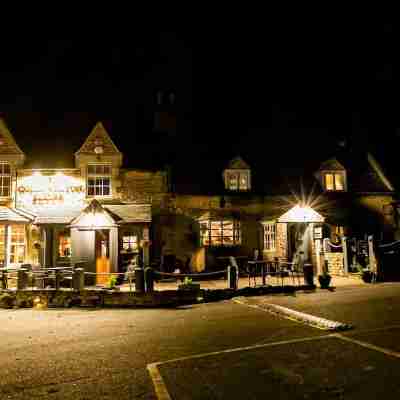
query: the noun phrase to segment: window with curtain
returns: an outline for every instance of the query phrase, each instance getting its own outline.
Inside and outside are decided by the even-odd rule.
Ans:
[[[251,189],[250,184],[250,171],[246,170],[225,170],[225,188],[232,191],[247,191]]]
[[[334,173],[328,172],[330,173],[325,173],[325,190],[330,191],[344,191],[344,173],[340,172]]]
[[[59,257],[71,257],[71,240],[70,233],[66,231],[59,233]]]
[[[202,221],[200,224],[200,230],[201,246],[230,246],[237,245],[241,244],[241,230],[239,221],[231,220],[211,220],[207,221]]]

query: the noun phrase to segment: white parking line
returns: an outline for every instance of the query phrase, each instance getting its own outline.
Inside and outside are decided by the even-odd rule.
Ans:
[[[339,334],[333,334],[333,336],[338,338],[344,341],[350,342],[366,348],[380,352],[384,354],[398,358],[400,358],[400,353],[398,352],[393,351],[389,349],[383,348],[379,346],[376,346],[367,342],[351,338],[351,337]]]
[[[337,321],[328,320],[324,318],[301,312],[285,307],[276,304],[264,303],[262,306],[249,304],[238,299],[234,299],[233,301],[239,304],[266,312],[297,322],[306,324],[315,328],[323,330],[336,331],[341,331],[351,329],[351,325]]]
[[[156,363],[152,364],[147,365],[147,368],[151,377],[155,390],[157,397],[158,400],[172,400],[169,394],[163,379],[159,371]]]
[[[335,333],[327,335],[317,336],[274,342],[256,345],[235,348],[212,352],[177,358],[160,362],[153,363],[146,365],[152,380],[158,400],[172,400],[171,396],[170,396],[164,381],[161,375],[158,366],[181,361],[201,358],[223,354],[231,353],[275,346],[288,344],[319,340],[336,337]]]

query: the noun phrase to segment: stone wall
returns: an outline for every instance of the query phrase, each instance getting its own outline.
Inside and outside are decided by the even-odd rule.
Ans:
[[[149,171],[134,170],[121,172],[122,180],[122,191],[121,196],[124,201],[137,201],[148,202],[152,201],[152,197],[167,192],[167,182],[166,173],[162,171]]]

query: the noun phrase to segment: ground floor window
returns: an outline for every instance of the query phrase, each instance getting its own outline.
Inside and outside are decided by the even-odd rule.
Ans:
[[[5,245],[4,241],[5,237],[5,227],[4,225],[0,225],[0,265],[4,265],[5,255]]]
[[[264,226],[264,249],[267,251],[275,251],[276,249],[276,223],[274,222],[267,222],[263,224]]]
[[[204,221],[200,222],[201,246],[210,246],[239,245],[241,242],[241,230],[239,221],[231,220],[223,220],[219,221]]]
[[[60,232],[58,240],[59,256],[60,257],[71,257],[71,240],[70,233],[67,231],[62,231],[64,232]]]
[[[24,225],[11,225],[11,232],[10,255],[10,264],[19,264],[24,263],[25,258],[26,244],[26,234]]]
[[[138,237],[135,235],[128,234],[123,236],[122,245],[123,250],[127,252],[136,252],[138,249]]]
[[[24,225],[10,225],[9,237],[8,250],[9,256],[9,264],[12,265],[21,264],[25,262],[26,248],[26,233]],[[5,239],[5,234],[6,226],[1,224],[0,229],[0,263],[4,265],[5,263],[6,246]]]

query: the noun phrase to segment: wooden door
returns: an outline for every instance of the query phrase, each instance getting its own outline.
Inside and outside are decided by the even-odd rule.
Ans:
[[[110,279],[111,275],[100,275],[101,274],[107,274],[111,272],[110,263],[110,257],[109,259],[110,249],[109,230],[96,230],[95,235],[95,243],[96,265],[96,274],[100,274],[96,276],[96,284],[101,285],[107,285]]]

